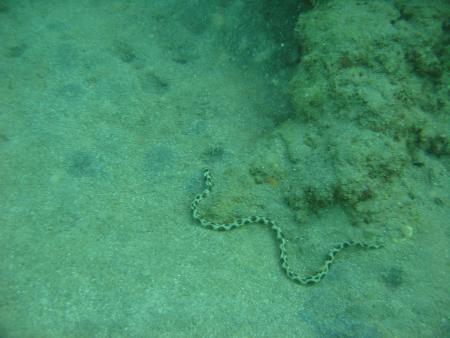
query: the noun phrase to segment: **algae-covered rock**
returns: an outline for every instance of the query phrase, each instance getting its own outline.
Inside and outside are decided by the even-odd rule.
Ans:
[[[300,15],[296,29],[299,44],[303,54],[296,73],[291,82],[292,100],[297,116],[304,120],[319,123],[328,122],[332,119],[350,121],[362,127],[405,139],[412,129],[429,129],[426,133],[435,135],[450,134],[449,74],[450,59],[448,14],[450,5],[440,1],[429,3],[421,1],[397,1],[393,3],[382,1],[328,1]],[[440,154],[447,152],[438,150]]]
[[[444,1],[355,1],[315,1],[311,9],[300,14],[296,28],[298,44],[302,54],[297,70],[290,83],[290,92],[295,113],[291,120],[278,127],[278,131],[285,142],[289,160],[294,167],[286,199],[293,210],[315,209],[334,203],[341,203],[350,209],[355,225],[375,221],[380,224],[389,222],[388,215],[407,215],[407,207],[397,211],[394,192],[400,192],[412,168],[425,166],[428,158],[447,159],[450,153],[450,76],[448,70],[450,66],[449,3]],[[389,206],[390,211],[384,214],[379,208]]]
[[[407,163],[409,159],[405,143],[397,142],[390,138],[382,134],[369,131],[361,132],[358,128],[356,131],[342,132],[336,144],[333,161],[335,165],[337,180],[338,180],[337,193],[340,199],[352,205],[358,202],[366,200],[373,197],[377,191],[383,189],[383,185],[387,184],[395,177],[401,174],[403,168]]]

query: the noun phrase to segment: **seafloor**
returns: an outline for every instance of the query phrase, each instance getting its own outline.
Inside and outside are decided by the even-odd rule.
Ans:
[[[68,1],[0,0],[0,337],[374,337],[450,337],[450,71],[450,6],[448,1],[270,0],[167,0],[141,1],[95,0]],[[226,233],[203,229],[191,216],[190,202],[204,187],[202,168],[210,168],[215,184],[212,194],[200,205],[201,216],[215,222],[231,222],[238,216],[262,215],[274,219],[286,235],[290,266],[303,277],[319,269],[329,248],[345,240],[382,241],[385,247],[375,250],[347,249],[340,253],[326,276],[319,284],[307,287],[293,283],[280,268],[278,245],[269,229],[253,224]]]

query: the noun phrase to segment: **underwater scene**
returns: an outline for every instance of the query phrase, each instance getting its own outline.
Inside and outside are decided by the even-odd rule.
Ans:
[[[444,0],[91,0],[0,0],[0,338],[183,337],[340,337],[371,338],[450,337],[450,1]]]

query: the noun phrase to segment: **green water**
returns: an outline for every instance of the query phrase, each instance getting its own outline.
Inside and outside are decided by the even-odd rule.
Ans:
[[[450,98],[449,1],[368,1],[348,0],[294,1],[190,0],[126,1],[86,0],[78,1],[0,0],[0,337],[450,337]],[[240,216],[262,215],[274,219],[286,235],[290,266],[302,277],[320,269],[328,249],[345,240],[384,241],[384,248],[373,250],[346,250],[339,254],[326,277],[315,286],[299,286],[286,277],[279,263],[278,244],[269,228],[253,224],[226,233],[204,229],[191,218],[190,203],[203,188],[202,168],[209,168],[214,178],[214,191],[200,206],[202,217],[225,224]]]

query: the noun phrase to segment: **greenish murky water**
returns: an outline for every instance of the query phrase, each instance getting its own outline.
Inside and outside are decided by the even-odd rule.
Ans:
[[[0,337],[449,337],[450,179],[449,29],[450,7],[447,1],[330,0],[312,1],[173,0],[139,1],[16,1],[0,0]],[[191,217],[191,200],[204,189],[202,168],[209,168],[215,177],[212,194],[198,207],[202,217],[217,223],[231,223],[235,218],[259,215],[274,219],[285,235],[290,267],[303,277],[321,268],[330,248],[346,240],[367,241],[382,240],[385,247],[374,250],[347,249],[339,253],[325,278],[315,286],[297,285],[286,276],[280,264],[279,244],[270,228],[256,223],[221,232],[204,229]]]

